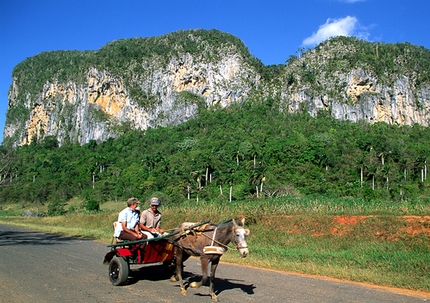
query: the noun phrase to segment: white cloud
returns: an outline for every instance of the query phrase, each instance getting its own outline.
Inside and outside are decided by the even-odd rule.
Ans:
[[[348,16],[342,19],[328,19],[325,24],[321,25],[316,33],[314,33],[309,37],[303,40],[303,45],[309,46],[318,44],[323,41],[329,38],[337,36],[356,36],[361,39],[365,39],[370,35],[366,32],[356,32],[358,21],[355,17]],[[353,1],[355,0],[348,0]]]

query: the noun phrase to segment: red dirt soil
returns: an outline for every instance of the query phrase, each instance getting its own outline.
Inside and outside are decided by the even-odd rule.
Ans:
[[[309,234],[317,237],[329,234],[336,236],[344,236],[353,231],[357,224],[367,224],[370,218],[374,218],[377,216],[346,216],[333,216],[331,220],[324,222],[316,220],[311,217],[305,219],[299,222],[294,220],[294,216],[276,216],[264,219],[265,225],[270,225],[274,228],[280,231],[292,234]],[[423,235],[430,237],[430,216],[402,216],[394,218],[398,224],[396,224],[396,230],[389,230],[374,231],[374,236],[389,241],[396,241],[401,234],[405,234],[413,237]]]
[[[408,222],[408,225],[406,229],[408,234],[411,235],[418,235],[424,233],[428,235],[426,236],[430,236],[430,216],[422,216],[424,217],[418,216],[405,216],[406,222]]]
[[[404,229],[408,235],[415,236],[422,234],[427,234],[425,235],[430,236],[430,216],[403,216],[402,218],[406,221],[407,225]],[[368,216],[334,216],[333,219],[333,223],[337,224],[346,225],[354,225],[361,221],[365,221]],[[338,228],[333,226],[332,235],[338,233]]]

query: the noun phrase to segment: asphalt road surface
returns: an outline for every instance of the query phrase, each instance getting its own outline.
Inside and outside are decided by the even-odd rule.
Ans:
[[[117,302],[156,302],[200,303],[211,302],[207,285],[197,289],[188,288],[187,296],[182,296],[177,282],[170,282],[161,266],[133,267],[126,286],[114,286],[109,282],[108,267],[102,265],[104,256],[109,250],[106,244],[79,239],[58,236],[0,224],[0,302],[33,302],[37,303],[100,302],[104,303]],[[394,290],[332,280],[238,266],[221,263],[218,267],[215,283],[215,290],[221,302],[310,302],[314,303],[353,302],[379,303],[384,302],[409,303],[430,301],[430,295],[412,292],[404,293]],[[185,276],[188,281],[196,280],[200,272],[199,259],[193,258],[185,263]]]

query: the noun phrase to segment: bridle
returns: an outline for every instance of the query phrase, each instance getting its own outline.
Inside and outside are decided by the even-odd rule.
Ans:
[[[228,245],[222,243],[216,240],[215,238],[218,227],[215,227],[212,237],[209,236],[203,232],[201,234],[212,241],[211,244],[212,245],[215,243],[219,245],[228,249],[229,248]],[[234,239],[232,242],[234,242],[235,247],[233,248],[234,250],[247,249],[248,247],[247,245],[243,246],[239,246],[239,242],[238,244],[235,236]],[[236,231],[236,228],[234,228],[233,232],[235,235]]]
[[[243,249],[247,249],[248,247],[247,245],[243,246],[239,246],[239,243],[236,243],[236,237],[234,238],[235,242],[235,248],[238,250]],[[235,227],[234,232],[236,232],[236,228]],[[239,227],[243,229],[245,228],[241,227]],[[246,241],[243,242],[247,243]]]

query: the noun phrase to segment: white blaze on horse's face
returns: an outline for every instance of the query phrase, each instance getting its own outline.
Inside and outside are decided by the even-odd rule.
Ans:
[[[242,227],[236,227],[235,232],[235,238],[236,246],[240,253],[242,257],[246,257],[248,254],[249,253],[248,248],[246,241],[246,236],[249,235],[249,230]]]

